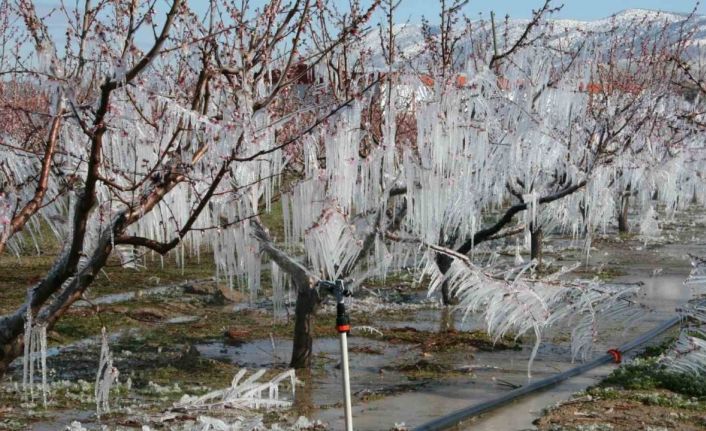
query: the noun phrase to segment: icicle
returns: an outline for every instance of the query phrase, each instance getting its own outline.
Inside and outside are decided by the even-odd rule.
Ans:
[[[22,387],[25,400],[34,402],[34,393],[35,385],[34,378],[35,371],[37,368],[41,375],[41,387],[43,407],[47,407],[49,391],[47,380],[47,351],[46,328],[46,324],[34,325],[30,306],[28,309],[25,319],[23,370],[23,380]]]
[[[338,278],[356,259],[362,248],[362,244],[353,232],[353,228],[342,214],[333,210],[327,210],[322,215],[319,222],[306,232],[305,245],[308,252],[309,260],[316,271],[323,276],[332,279]]]
[[[273,306],[274,318],[277,319],[281,318],[285,313],[285,295],[286,275],[275,262],[271,262],[271,280],[273,292]]]
[[[47,399],[49,391],[47,381],[47,336],[46,325],[41,325],[37,328],[38,330],[38,336],[40,355],[40,361],[42,381],[42,391],[43,405],[46,409],[47,405]]]
[[[645,214],[643,219],[640,225],[640,234],[643,238],[646,246],[649,239],[653,239],[658,237],[660,235],[661,231],[658,220],[658,216],[654,208],[650,206],[648,210]]]
[[[28,391],[31,391],[30,363],[32,362],[30,355],[32,343],[32,317],[31,306],[28,305],[25,318],[24,333],[24,344],[23,367],[23,392],[26,398]],[[33,398],[33,392],[31,392],[31,398]]]
[[[532,191],[531,193],[523,195],[523,200],[527,203],[528,207],[528,219],[526,225],[528,230],[532,226],[537,226],[538,206],[538,202],[539,196],[536,191]]]
[[[118,379],[119,372],[113,364],[113,358],[108,345],[108,337],[104,326],[101,331],[101,350],[98,368],[96,376],[95,389],[96,411],[98,417],[100,418],[101,414],[110,412],[109,400],[110,396],[110,390],[112,386]]]
[[[519,240],[516,240],[515,251],[515,259],[514,261],[516,266],[520,266],[524,264],[524,260],[521,255],[520,250],[520,245]]]
[[[535,342],[532,349],[528,362],[527,369],[527,376],[529,380],[532,377],[531,372],[532,365],[540,347],[541,343],[541,333],[540,329],[538,325],[534,325],[533,327],[535,338]]]

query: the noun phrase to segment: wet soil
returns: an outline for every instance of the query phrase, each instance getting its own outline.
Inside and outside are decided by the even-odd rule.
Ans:
[[[104,425],[140,430],[141,416],[162,412],[185,393],[198,394],[227,386],[235,373],[241,367],[285,370],[290,356],[293,302],[289,301],[282,316],[273,316],[271,300],[252,302],[240,290],[228,291],[209,278],[212,265],[188,261],[184,271],[160,269],[146,279],[144,273],[111,267],[88,296],[88,301],[77,303],[49,335],[50,347],[48,362],[52,392],[48,410],[31,403],[22,404],[18,383],[22,379],[22,364],[17,362],[0,384],[0,429],[61,429],[74,420],[81,420],[88,429],[99,429],[92,393],[99,353],[98,335],[102,326],[107,326],[116,366],[121,372],[114,399],[115,413],[101,419]],[[532,339],[491,341],[481,330],[484,322],[441,309],[436,298],[427,299],[424,284],[415,284],[410,274],[402,273],[367,283],[349,304],[354,329],[349,339],[355,430],[384,430],[402,422],[412,427],[457,409],[489,399],[528,382],[527,367]],[[598,353],[636,336],[670,316],[691,294],[681,283],[689,272],[688,253],[706,254],[704,227],[675,225],[660,244],[645,244],[640,238],[609,233],[595,239],[588,257],[581,245],[565,237],[547,237],[553,248],[546,252],[548,271],[580,261],[583,265],[569,277],[595,278],[618,283],[644,283],[641,301],[645,314],[627,327],[607,327],[607,337],[595,347]],[[311,372],[298,374],[303,384],[297,391],[293,409],[267,419],[292,421],[301,414],[327,422],[329,429],[341,429],[339,345],[335,329],[333,304],[326,303],[315,320],[315,360]],[[463,425],[462,429],[487,430],[515,430],[531,428],[543,408],[597,383],[615,367],[607,366]],[[599,419],[618,428],[628,413],[609,403],[638,403],[647,415],[650,407],[638,400],[593,399],[584,406],[580,400],[566,405],[566,412],[561,408],[545,415],[538,423],[539,429],[580,429],[592,417],[607,409]],[[572,367],[566,331],[559,327],[542,345],[531,371],[535,380]],[[1,291],[0,309],[9,309],[23,299],[13,290]],[[689,410],[690,417],[674,423],[697,426],[703,411]],[[661,406],[654,414],[682,413],[671,406]],[[42,260],[30,269],[40,274],[44,264]],[[22,283],[5,275],[5,282]],[[170,429],[166,424],[155,428]]]
[[[672,430],[693,431],[706,429],[706,411],[703,405],[688,407],[673,404],[668,401],[676,394],[665,392],[644,392],[626,391],[619,393],[619,399],[603,399],[598,396],[586,396],[567,401],[554,408],[535,422],[538,429],[543,431],[574,430],[601,430],[622,431],[645,430]],[[663,401],[667,405],[659,405]]]

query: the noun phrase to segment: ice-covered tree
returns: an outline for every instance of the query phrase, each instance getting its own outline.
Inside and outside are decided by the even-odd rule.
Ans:
[[[26,302],[13,313],[0,317],[0,371],[22,352],[25,316],[32,315],[34,324],[50,328],[89,286],[111,255],[117,254],[125,264],[142,258],[144,249],[164,254],[174,252],[181,261],[187,252],[199,253],[204,245],[213,249],[219,273],[231,281],[243,276],[253,293],[259,288],[259,256],[250,252],[255,245],[248,223],[238,223],[268,208],[287,158],[282,150],[316,128],[330,112],[336,111],[335,99],[308,106],[303,103],[288,111],[282,109],[306,74],[329,52],[368,21],[370,9],[354,16],[322,45],[310,46],[316,28],[308,24],[329,9],[329,3],[304,0],[287,3],[272,1],[257,9],[245,2],[211,1],[202,17],[181,0],[173,0],[164,12],[157,2],[86,2],[76,7],[61,4],[53,13],[64,18],[65,40],[50,31],[31,1],[21,1],[9,6],[10,22],[19,22],[3,58],[3,73],[41,91],[48,102],[43,112],[29,112],[35,118],[49,119],[38,151],[28,153],[27,145],[13,145],[14,136],[3,136],[7,154],[3,180],[9,184],[4,203],[3,240],[24,240],[16,234],[22,226],[37,234],[39,223],[27,224],[38,212],[65,247],[43,279],[29,288]]]
[[[465,255],[485,241],[511,234],[524,233],[533,259],[541,260],[542,233],[559,229],[590,240],[590,234],[613,220],[616,206],[612,195],[601,191],[627,188],[625,178],[632,174],[633,189],[655,190],[650,179],[671,168],[670,175],[681,172],[679,159],[693,132],[677,114],[688,104],[675,91],[671,83],[676,71],[670,58],[684,50],[688,43],[687,36],[654,32],[642,22],[636,20],[623,28],[613,28],[606,32],[585,33],[580,43],[549,26],[535,28],[544,35],[529,34],[533,44],[518,46],[509,56],[485,55],[491,60],[469,62],[471,76],[484,77],[469,81],[483,97],[473,96],[475,105],[458,109],[458,101],[446,102],[443,112],[453,111],[457,119],[469,111],[477,129],[487,133],[488,137],[478,136],[474,139],[452,136],[453,125],[430,123],[429,130],[437,128],[447,140],[486,141],[491,149],[481,158],[497,169],[475,167],[468,172],[486,172],[482,179],[496,189],[491,194],[478,190],[463,199],[446,204],[447,218],[438,242]],[[468,201],[487,214],[498,211],[497,220],[484,227],[477,212],[472,218],[455,216],[453,211],[468,211]],[[439,264],[443,272],[451,259],[440,253]],[[490,50],[490,41],[466,44]],[[524,215],[520,224],[512,225],[515,215]],[[504,60],[490,69],[487,65],[497,58]],[[454,216],[466,222],[465,227],[450,219]],[[494,196],[494,201],[481,202],[484,196]],[[444,175],[455,180],[451,170]],[[444,192],[454,195],[447,185]]]
[[[67,35],[59,44],[29,1],[20,1],[7,12],[21,19],[14,36],[17,49],[7,50],[1,66],[27,88],[40,91],[45,101],[28,114],[43,127],[28,144],[16,133],[3,137],[5,198],[6,221],[2,230],[6,242],[32,240],[19,233],[21,227],[35,235],[43,223],[66,245],[45,278],[29,289],[26,302],[14,312],[0,318],[0,371],[22,352],[23,332],[31,334],[33,324],[49,329],[81,295],[113,254],[126,264],[144,258],[144,252],[173,253],[182,262],[186,254],[212,250],[219,277],[258,296],[264,267],[272,271],[273,291],[279,296],[285,277],[296,290],[293,367],[307,366],[311,361],[314,317],[321,299],[316,280],[344,278],[354,287],[371,274],[382,274],[411,261],[433,277],[432,287],[456,292],[466,310],[483,312],[493,334],[534,332],[539,340],[544,329],[578,312],[575,355],[580,356],[589,345],[600,312],[614,313],[623,292],[585,284],[558,287],[558,282],[525,279],[529,267],[511,268],[508,276],[480,266],[467,256],[480,244],[505,235],[524,233],[531,240],[536,258],[543,231],[562,229],[584,237],[614,218],[615,201],[602,191],[624,188],[628,177],[631,190],[645,190],[646,173],[667,168],[681,191],[689,181],[679,163],[693,146],[675,113],[689,109],[683,97],[675,95],[669,79],[678,67],[669,57],[681,48],[658,37],[626,38],[619,32],[586,36],[584,43],[572,44],[545,21],[551,5],[548,1],[519,32],[482,22],[468,22],[454,35],[458,2],[443,14],[445,37],[424,42],[441,50],[397,59],[392,14],[395,2],[386,2],[388,35],[382,39],[387,54],[383,68],[367,67],[370,55],[360,33],[378,2],[363,10],[356,2],[344,12],[333,2],[296,0],[288,4],[274,0],[255,10],[247,2],[212,0],[203,17],[182,0],[174,0],[162,15],[154,2],[100,2],[65,11]],[[285,236],[277,239],[260,219],[280,198]],[[443,67],[419,72],[419,65],[428,58],[443,58]],[[624,76],[638,75],[637,85],[624,87]],[[17,103],[13,113],[28,109]]]
[[[527,29],[503,53],[479,52],[465,62],[467,81],[442,78],[429,82],[416,76],[413,69],[400,68],[383,79],[379,94],[379,134],[365,152],[360,151],[369,130],[365,128],[361,108],[375,102],[375,97],[364,98],[332,119],[332,128],[302,147],[301,179],[283,194],[288,251],[276,245],[263,229],[259,235],[266,251],[301,287],[318,278],[362,278],[353,272],[369,270],[364,259],[369,251],[376,254],[374,261],[387,266],[386,252],[398,257],[414,250],[409,244],[455,248],[463,256],[477,245],[500,236],[524,232],[534,240],[533,255],[538,256],[542,230],[562,229],[582,238],[612,221],[614,206],[601,192],[615,181],[618,164],[631,161],[643,167],[640,155],[651,147],[665,149],[687,136],[669,113],[681,99],[672,95],[668,77],[675,70],[661,53],[666,41],[659,37],[642,43],[660,54],[629,58],[641,76],[639,92],[630,88],[610,89],[616,79],[603,76],[605,68],[620,69],[599,45],[607,40],[617,50],[629,51],[621,33],[600,34],[577,46],[564,46],[541,35],[548,31],[542,17],[550,9],[545,5]],[[310,325],[320,298],[315,290],[299,288],[293,365],[306,365],[311,351]],[[400,113],[412,114],[416,134],[400,135],[397,130]],[[431,285],[462,291],[466,278],[451,276]],[[456,259],[451,253],[431,250],[444,274]],[[488,50],[495,41],[483,32],[466,34],[481,40],[466,45]],[[605,291],[588,301],[611,302],[618,293]],[[484,219],[500,210],[500,218],[489,226],[483,226]],[[539,295],[543,307],[550,300],[530,287],[527,295]],[[525,215],[520,227],[510,225],[516,214]],[[392,49],[383,49],[389,69]],[[587,85],[602,85],[599,91],[586,91]],[[294,258],[297,244],[303,252],[301,258]],[[428,76],[436,76],[430,67]],[[672,127],[657,133],[665,125]]]

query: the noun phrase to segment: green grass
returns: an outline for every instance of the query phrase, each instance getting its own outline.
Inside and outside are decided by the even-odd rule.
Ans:
[[[107,327],[111,330],[132,326],[134,321],[122,314],[114,314],[104,313],[100,316],[94,313],[91,315],[78,315],[70,314],[58,320],[48,338],[50,339],[50,345],[58,344],[61,345],[66,344],[86,338],[99,335],[103,326]]]
[[[620,401],[635,401],[648,406],[657,406],[669,408],[702,411],[706,409],[706,401],[697,397],[692,397],[666,390],[652,389],[625,389],[621,390],[613,387],[601,387],[589,388],[585,393],[597,399]]]
[[[410,380],[438,380],[446,377],[467,375],[468,374],[454,369],[450,366],[425,360],[424,358],[417,361],[418,362],[405,364],[394,367],[389,367],[390,369],[401,372],[403,374]]]
[[[271,212],[262,214],[260,218],[263,223],[269,230],[273,238],[277,241],[284,241],[284,224],[281,199],[271,203]]]
[[[32,284],[37,282],[44,276],[51,265],[53,258],[49,256],[24,256],[19,258],[7,255],[0,258],[0,314],[4,314],[13,310],[19,305],[25,301],[27,297],[27,290]]]
[[[706,376],[701,375],[672,372],[659,363],[656,357],[650,358],[639,358],[628,364],[622,365],[601,382],[602,387],[615,386],[630,390],[648,390],[665,389],[681,395],[696,397],[706,397]]]

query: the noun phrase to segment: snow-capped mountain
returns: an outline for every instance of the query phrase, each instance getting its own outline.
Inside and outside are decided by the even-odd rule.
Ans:
[[[591,34],[598,41],[609,39],[611,30],[624,31],[631,28],[638,28],[638,35],[649,36],[664,31],[676,41],[684,32],[692,32],[691,54],[696,55],[699,47],[706,46],[706,16],[696,15],[687,20],[688,16],[684,14],[644,9],[628,9],[609,17],[590,21],[563,19],[550,19],[544,25],[544,30],[552,42],[563,47],[571,47],[584,40]],[[397,51],[409,59],[416,59],[424,50],[424,38],[421,24],[400,24],[395,27]],[[528,19],[509,20],[507,27],[503,19],[497,23],[497,31],[500,45],[511,44],[520,37],[529,21]],[[385,63],[383,57],[379,31],[373,30],[365,36],[361,45],[368,49],[372,58],[372,64],[376,67],[382,67]],[[490,27],[489,21],[477,20],[471,22],[476,35],[489,37]],[[469,48],[462,43],[461,49]],[[432,31],[438,30],[432,27]],[[467,40],[466,45],[471,42]]]

